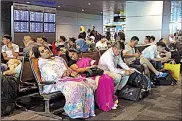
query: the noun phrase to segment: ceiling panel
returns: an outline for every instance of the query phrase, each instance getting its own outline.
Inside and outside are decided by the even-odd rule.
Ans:
[[[108,13],[108,15],[109,15],[114,12],[115,13],[119,13],[120,11],[124,11],[125,6],[125,2],[120,0],[87,0],[9,0],[12,1],[20,3],[25,3],[29,2],[29,4],[39,5],[51,7],[57,7],[58,10],[68,11],[77,12],[87,13],[94,14],[98,14],[100,15],[104,13]]]

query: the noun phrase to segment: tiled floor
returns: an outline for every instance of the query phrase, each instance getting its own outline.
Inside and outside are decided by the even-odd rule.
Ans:
[[[121,99],[119,100],[120,104],[118,109],[116,110],[112,110],[108,112],[103,112],[97,108],[96,109],[96,117],[93,117],[86,120],[182,120],[182,110],[181,103],[182,95],[181,80],[180,82],[179,80],[178,85],[172,86],[159,86],[151,91],[153,93],[144,99],[138,102],[134,102],[126,100]],[[39,101],[35,101],[34,103],[31,102],[32,105],[37,105],[34,107],[30,107],[35,111],[28,111],[28,112],[17,110],[11,115],[3,118],[3,120],[53,120],[52,118],[41,116],[35,113],[37,111],[42,111],[43,109],[43,102]],[[70,120],[69,118],[65,117],[62,118],[65,120]],[[60,105],[64,105],[64,102],[60,103]]]

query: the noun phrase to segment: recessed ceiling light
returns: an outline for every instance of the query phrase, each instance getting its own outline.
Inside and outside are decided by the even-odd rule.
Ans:
[[[84,11],[84,9],[81,10]]]
[[[31,2],[27,1],[26,3],[29,4]]]
[[[62,6],[57,6],[60,7]]]
[[[91,3],[88,3],[88,5],[91,5]]]

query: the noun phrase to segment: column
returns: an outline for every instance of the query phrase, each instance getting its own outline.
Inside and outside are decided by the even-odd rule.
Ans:
[[[161,37],[168,41],[169,36],[170,32],[170,28],[169,28],[171,16],[171,2],[169,1],[164,1],[163,6],[163,11],[162,22],[162,26]]]
[[[139,44],[140,43],[143,43],[144,40],[146,35],[150,36],[152,35],[156,37],[156,41],[158,41],[161,37],[163,33],[161,29],[166,30],[164,33],[168,31],[166,28],[168,26],[169,28],[169,25],[165,26],[166,27],[162,26],[163,24],[163,1],[127,1],[126,4],[126,42],[130,40],[132,36],[138,36],[140,40]]]

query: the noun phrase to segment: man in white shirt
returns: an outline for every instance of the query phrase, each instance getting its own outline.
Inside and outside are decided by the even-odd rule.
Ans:
[[[3,41],[4,45],[2,47],[2,54],[5,61],[8,61],[10,59],[17,59],[19,56],[19,46],[13,43],[12,42],[12,37],[8,35],[4,35],[3,37]]]
[[[102,36],[100,42],[99,40],[96,44],[96,48],[100,50],[107,50],[108,48],[106,40],[107,40],[105,36]]]
[[[131,75],[134,71],[134,69],[129,68],[123,61],[121,57],[121,53],[124,48],[124,43],[119,41],[116,41],[114,45],[103,54],[102,55],[100,58],[99,62],[98,67],[104,70],[104,73],[109,75],[110,76],[114,79],[115,87],[115,93],[116,91],[117,90],[121,90],[126,84],[128,80],[130,74]],[[118,68],[119,65],[122,68]]]
[[[161,42],[157,42],[156,45],[154,44],[146,48],[142,51],[141,58],[145,58],[151,61],[152,62],[157,62],[161,63],[162,62],[166,62],[168,59],[168,57],[163,57],[165,58],[160,57],[159,53],[164,51],[166,47],[165,43]],[[166,73],[158,72],[157,73],[153,72],[158,76],[161,77],[162,75],[162,77],[167,75]]]
[[[156,45],[152,45],[148,47],[145,49],[144,50],[142,53],[146,50],[145,55],[141,55],[141,53],[137,52],[136,53],[134,47],[138,44],[139,38],[135,36],[133,36],[130,41],[126,46],[125,44],[125,50],[123,52],[123,57],[125,58],[125,62],[130,66],[135,68],[138,69],[138,66],[143,65],[145,74],[149,77],[150,77],[150,74],[149,69],[157,75],[155,76],[161,77],[166,76],[166,73],[163,73],[156,70],[149,60],[151,59],[146,56],[150,56],[150,52],[152,53],[156,51],[155,48],[152,47]],[[148,53],[148,48],[152,48]]]

